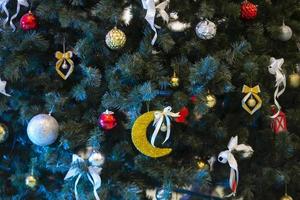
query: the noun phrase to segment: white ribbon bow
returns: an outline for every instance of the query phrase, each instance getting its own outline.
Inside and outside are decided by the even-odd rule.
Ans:
[[[77,185],[80,179],[84,173],[87,173],[87,176],[89,180],[92,184],[93,185],[93,189],[94,195],[96,200],[100,200],[100,199],[97,193],[97,189],[101,187],[101,178],[99,174],[100,173],[102,169],[101,167],[93,166],[88,166],[88,172],[83,172],[75,165],[79,163],[84,163],[84,161],[82,158],[75,154],[73,154],[71,167],[67,173],[64,179],[65,180],[77,176],[77,178],[75,182],[74,190],[75,192],[75,196],[76,200],[79,200],[77,188]]]
[[[275,85],[276,89],[274,93],[274,102],[278,109],[277,113],[272,116],[271,117],[271,118],[275,118],[279,115],[281,108],[281,107],[277,99],[278,98],[284,93],[286,86],[286,78],[285,74],[283,74],[282,66],[284,62],[284,58],[276,59],[273,57],[271,57],[270,60],[270,64],[268,67],[269,73],[275,75],[276,79],[276,83]],[[283,87],[280,89],[281,85]]]
[[[228,163],[231,168],[230,175],[229,184],[230,182],[230,187],[232,191],[233,192],[225,197],[235,196],[238,184],[239,178],[239,174],[237,161],[232,153],[232,151],[236,151],[241,152],[243,153],[243,157],[250,157],[253,153],[254,152],[251,146],[250,146],[243,144],[239,144],[238,146],[238,136],[234,136],[236,137],[232,137],[228,144],[228,150],[224,151],[221,152],[218,156],[218,161],[224,164]]]
[[[154,45],[157,38],[157,32],[156,28],[160,28],[159,26],[155,25],[156,10],[156,8],[159,13],[159,17],[160,15],[162,17],[164,21],[168,22],[169,20],[169,15],[166,13],[165,8],[169,5],[169,1],[171,0],[166,0],[156,6],[155,5],[155,0],[142,0],[143,8],[148,11],[147,12],[145,18],[151,27],[151,28],[155,33],[155,34],[152,40],[151,44]]]
[[[153,126],[155,126],[155,129],[151,138],[151,145],[155,147],[154,143],[158,133],[165,118],[167,126],[167,133],[164,142],[161,144],[163,144],[168,140],[170,136],[171,126],[170,118],[168,117],[180,117],[179,113],[180,112],[176,113],[171,112],[172,108],[169,106],[165,108],[164,108],[163,112],[159,111],[156,111],[154,114],[154,121]]]
[[[10,21],[10,25],[12,28],[14,32],[16,30],[16,26],[13,24],[13,20],[18,16],[20,9],[21,5],[22,6],[28,7],[29,5],[27,1],[28,0],[17,0],[18,4],[17,2],[17,9],[15,14],[11,17]]]

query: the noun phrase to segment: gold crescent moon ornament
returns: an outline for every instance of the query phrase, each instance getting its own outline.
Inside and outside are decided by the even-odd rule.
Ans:
[[[172,152],[172,148],[158,148],[151,145],[148,140],[146,132],[149,125],[154,119],[155,118],[154,113],[157,111],[152,111],[145,113],[137,118],[132,128],[132,141],[135,147],[143,154],[150,157],[155,158],[166,156]]]

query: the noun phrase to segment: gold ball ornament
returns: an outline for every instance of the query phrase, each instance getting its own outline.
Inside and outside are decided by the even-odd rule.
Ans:
[[[202,170],[206,167],[206,163],[203,161],[201,160],[197,162],[198,169]]]
[[[164,122],[161,126],[160,130],[163,132],[166,132],[167,131],[167,127]]]
[[[290,75],[289,74],[289,78],[290,86],[294,88],[298,88],[300,85],[300,75],[298,73],[294,73]]]
[[[253,106],[254,108],[257,103],[256,100],[252,97],[247,101],[247,104],[248,106],[253,108]]]
[[[281,200],[293,200],[293,198],[287,194],[286,194],[279,199]]]
[[[0,123],[0,143],[1,143],[5,142],[9,135],[8,129],[5,124]]]
[[[31,188],[35,188],[37,184],[37,179],[32,175],[30,175],[26,177],[25,182],[26,186],[30,187]]]
[[[116,27],[115,27],[107,33],[105,40],[107,45],[110,49],[115,50],[122,48],[125,45],[126,41],[126,37],[125,33]]]
[[[179,86],[180,80],[177,76],[175,72],[174,73],[170,80],[170,84],[172,88],[175,88]]]
[[[216,107],[215,106],[217,102],[215,95],[211,94],[208,94],[206,97],[206,105],[210,108]]]

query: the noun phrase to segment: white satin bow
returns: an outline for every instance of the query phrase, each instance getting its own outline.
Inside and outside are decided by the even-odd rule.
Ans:
[[[84,163],[84,159],[75,154],[73,154],[71,167],[67,173],[64,179],[65,180],[77,176],[77,180],[76,178],[74,189],[75,195],[76,200],[79,200],[77,188],[77,185],[80,179],[84,173],[86,173],[89,180],[92,184],[93,185],[93,189],[94,195],[96,200],[100,200],[100,199],[97,193],[97,189],[101,187],[101,178],[99,174],[100,173],[102,169],[101,167],[93,166],[88,166],[88,172],[84,172],[80,170],[78,166],[75,165],[79,163]]]
[[[151,138],[151,145],[155,147],[154,143],[158,133],[165,118],[166,121],[167,127],[167,133],[164,142],[161,144],[163,144],[168,140],[170,136],[171,126],[170,118],[168,117],[180,117],[179,113],[180,112],[176,113],[171,112],[172,108],[169,106],[165,108],[164,108],[163,112],[159,111],[156,111],[154,114],[154,119],[153,126],[155,126],[155,129]]]
[[[251,146],[250,146],[243,144],[239,144],[238,146],[238,136],[234,136],[236,137],[232,137],[228,144],[228,150],[222,151],[218,156],[218,161],[224,164],[228,163],[231,168],[230,175],[229,184],[230,182],[230,187],[232,191],[233,192],[225,197],[235,196],[238,184],[239,178],[239,174],[237,161],[232,153],[232,151],[235,151],[242,152],[244,158],[245,157],[250,157],[253,153],[254,152]]]
[[[3,22],[3,27],[5,27],[5,26],[9,20],[9,12],[6,6],[8,4],[9,0],[1,0],[0,3],[1,12],[5,12],[6,16],[5,20]]]
[[[151,44],[154,45],[157,38],[157,32],[156,28],[160,28],[159,26],[155,25],[156,10],[156,8],[159,13],[160,14],[158,15],[162,17],[164,21],[168,22],[169,20],[169,16],[166,12],[165,10],[168,5],[170,0],[166,0],[156,6],[155,3],[156,3],[155,0],[142,0],[143,8],[148,11],[147,12],[145,18],[151,27],[151,28],[155,33],[155,34],[152,40]]]
[[[276,89],[274,93],[274,102],[277,107],[278,110],[277,113],[270,117],[272,118],[276,118],[280,112],[281,108],[281,107],[277,99],[278,98],[284,93],[286,86],[286,77],[284,73],[283,74],[282,66],[284,62],[284,58],[276,59],[273,57],[271,57],[270,60],[270,64],[268,67],[269,73],[275,75],[276,79],[276,83],[275,85]],[[281,90],[280,88],[281,86]]]

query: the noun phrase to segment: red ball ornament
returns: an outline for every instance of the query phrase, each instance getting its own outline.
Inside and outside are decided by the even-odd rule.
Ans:
[[[117,121],[115,117],[114,112],[107,110],[101,114],[99,118],[99,124],[102,128],[106,130],[110,130],[114,128],[117,124]]]
[[[37,29],[38,25],[36,16],[30,11],[29,12],[23,15],[20,20],[20,25],[22,30],[24,30],[24,31]]]
[[[241,14],[241,18],[245,20],[251,20],[256,18],[257,14],[257,5],[254,4],[245,0],[246,1],[242,2],[240,9]]]

